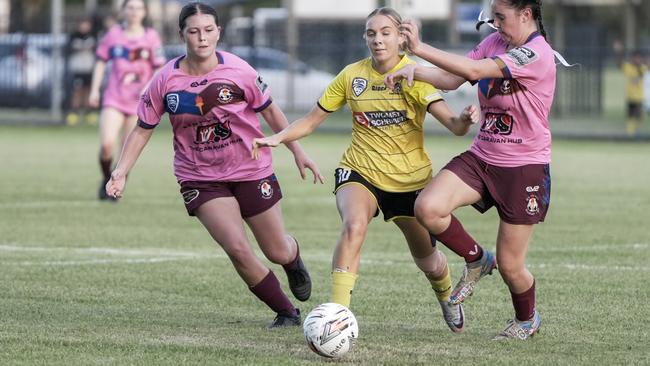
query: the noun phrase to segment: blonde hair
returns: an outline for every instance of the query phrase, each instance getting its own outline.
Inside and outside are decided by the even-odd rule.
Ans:
[[[388,7],[381,7],[374,10],[367,16],[366,21],[367,21],[376,16],[383,15],[390,19],[397,29],[399,30],[403,20],[401,16],[397,11],[392,8]],[[406,41],[399,44],[399,51],[407,51],[407,46]],[[366,37],[364,32],[364,34],[364,40]]]

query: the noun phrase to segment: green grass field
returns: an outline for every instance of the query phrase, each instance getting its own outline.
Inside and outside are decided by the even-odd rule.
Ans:
[[[88,127],[3,127],[0,134],[0,365],[236,365],[330,364],[309,351],[298,328],[270,332],[263,328],[274,315],[251,294],[197,220],[186,216],[172,171],[171,131],[165,127],[156,132],[130,177],[124,199],[116,205],[96,201],[98,179],[96,130]],[[496,343],[489,339],[513,315],[508,291],[498,275],[484,279],[466,306],[466,332],[452,335],[444,324],[428,282],[411,261],[403,239],[392,224],[373,222],[362,255],[362,268],[351,306],[361,326],[357,349],[335,364],[588,365],[634,365],[650,363],[650,289],[650,233],[648,222],[650,203],[649,144],[554,141],[552,206],[545,223],[537,227],[527,263],[537,279],[538,303],[543,319],[540,335],[527,342]],[[275,150],[275,167],[284,189],[283,207],[287,229],[301,241],[303,255],[314,280],[312,299],[299,305],[304,314],[320,303],[328,301],[330,257],[340,228],[332,194],[331,174],[350,137],[343,135],[319,134],[302,141],[306,149],[330,180],[323,186],[300,181],[286,148]],[[489,248],[494,248],[497,223],[496,211],[483,215],[465,207],[457,213],[468,230]],[[428,135],[427,144],[436,169],[467,147],[470,139]],[[454,283],[463,268],[460,259],[444,248],[450,260]],[[286,289],[286,279],[280,266],[271,265]]]

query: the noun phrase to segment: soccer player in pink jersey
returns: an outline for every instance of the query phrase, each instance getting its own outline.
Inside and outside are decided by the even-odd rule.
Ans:
[[[306,301],[311,295],[311,280],[299,253],[298,241],[285,232],[279,201],[282,196],[279,184],[273,171],[270,151],[264,152],[260,160],[251,159],[253,138],[264,136],[256,113],[260,113],[274,131],[279,131],[288,125],[286,117],[277,105],[272,102],[269,88],[253,68],[237,56],[215,49],[221,35],[216,11],[206,4],[195,2],[183,6],[179,18],[180,37],[185,42],[187,54],[170,61],[156,75],[144,95],[138,108],[138,124],[128,136],[119,161],[106,186],[107,194],[116,198],[122,195],[128,174],[165,112],[169,114],[174,136],[174,169],[188,214],[197,217],[215,240],[226,252],[240,276],[255,295],[278,314],[268,328],[282,327],[300,324],[300,314],[282,290],[275,274],[257,258],[248,241],[242,220],[249,226],[265,256],[272,262],[283,266],[288,278],[291,291],[298,300]],[[305,179],[305,168],[310,169],[314,176],[314,183],[324,180],[315,164],[308,158],[297,142],[285,144],[292,152],[301,175]]]
[[[428,82],[442,89],[454,90],[466,81],[477,83],[483,121],[470,149],[456,157],[444,167],[418,197],[415,205],[416,217],[436,238],[465,259],[466,265],[462,278],[453,290],[450,302],[459,304],[470,295],[479,279],[492,271],[498,263],[500,274],[510,290],[515,316],[494,339],[527,339],[539,330],[541,319],[535,305],[535,279],[525,266],[525,259],[534,224],[544,220],[549,205],[551,183],[549,167],[551,152],[551,136],[548,119],[554,95],[556,75],[554,52],[546,40],[546,34],[542,23],[541,0],[493,0],[491,8],[494,19],[486,21],[498,31],[486,38],[465,57],[448,53],[420,42],[418,27],[411,21],[402,26],[402,33],[408,40],[411,52],[435,65],[438,69],[408,66],[387,77],[385,81],[390,88],[405,77],[409,83],[414,79]],[[477,243],[466,231],[452,213],[456,208],[471,204],[482,213],[493,206],[497,208],[500,220],[496,246],[496,257]]]
[[[97,108],[100,103],[100,91],[108,64],[110,63],[110,70],[107,83],[103,95],[99,126],[100,144],[99,162],[103,176],[98,195],[101,200],[114,200],[106,194],[105,184],[109,180],[113,158],[113,149],[121,129],[124,140],[137,122],[137,107],[142,93],[156,70],[165,63],[160,37],[154,29],[145,26],[144,22],[147,12],[145,0],[125,0],[121,6],[124,23],[111,27],[100,42],[96,50],[97,60],[94,67],[89,100],[89,106]]]

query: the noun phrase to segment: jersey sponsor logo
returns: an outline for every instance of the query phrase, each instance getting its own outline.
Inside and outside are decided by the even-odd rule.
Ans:
[[[392,111],[379,111],[357,112],[353,112],[353,117],[356,122],[366,127],[382,127],[392,125],[400,124],[408,120],[406,110],[394,110]]]
[[[510,50],[505,54],[517,64],[517,65],[522,67],[532,63],[540,58],[535,51],[530,48],[522,46],[523,47],[517,47]]]
[[[489,112],[485,114],[485,118],[480,130],[487,133],[498,135],[507,135],[511,134],[513,127],[514,121],[512,116],[507,114],[499,113],[489,113]]]
[[[230,127],[230,121],[223,122],[217,121],[212,121],[216,122],[208,125],[198,126],[196,132],[195,139],[195,143],[200,144],[205,144],[212,143],[227,139],[232,135],[232,131]]]
[[[368,82],[365,78],[355,77],[352,81],[352,90],[355,96],[359,97],[366,89],[367,88]]]
[[[268,199],[272,198],[273,194],[273,188],[270,182],[267,179],[263,179],[258,185],[258,189],[260,192],[263,199]]]
[[[529,215],[535,215],[539,213],[539,209],[538,198],[536,195],[532,194],[526,198],[526,213]]]
[[[171,93],[166,96],[166,98],[167,106],[172,113],[175,113],[177,110],[179,105],[180,97],[178,93]]]
[[[200,193],[199,192],[197,189],[194,189],[183,192],[182,193],[182,194],[184,202],[186,205],[190,203],[198,197]]]
[[[262,94],[267,90],[268,86],[264,81],[261,75],[258,74],[256,80],[256,85]]]
[[[220,103],[225,104],[230,102],[233,98],[233,90],[229,87],[230,86],[224,85],[219,89],[218,94],[218,99]]]

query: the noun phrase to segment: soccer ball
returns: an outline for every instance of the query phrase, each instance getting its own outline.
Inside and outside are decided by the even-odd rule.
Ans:
[[[324,303],[316,307],[308,314],[303,323],[304,334],[309,348],[318,355],[329,358],[337,358],[343,356],[352,349],[359,333],[358,324],[354,315],[349,309],[342,305],[335,303]]]

